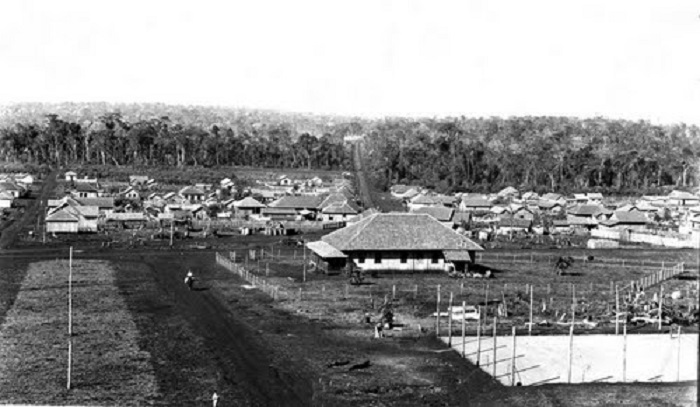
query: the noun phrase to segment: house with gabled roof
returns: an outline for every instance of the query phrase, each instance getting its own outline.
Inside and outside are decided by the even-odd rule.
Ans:
[[[583,205],[577,205],[568,209],[567,214],[575,217],[588,218],[593,218],[597,219],[604,218],[612,214],[613,212],[599,205],[593,205],[585,204]]]
[[[64,174],[65,178],[65,181],[68,182],[74,182],[77,178],[78,176],[76,172],[74,171],[68,171]]]
[[[77,198],[96,198],[100,195],[97,187],[90,183],[77,183],[73,191],[73,196]]]
[[[268,207],[262,203],[251,197],[247,197],[238,201],[234,201],[232,205],[234,209],[234,213],[239,216],[248,216],[261,213],[262,209]]]
[[[315,261],[332,260],[335,268],[342,268],[348,264],[352,267],[358,267],[366,271],[393,271],[416,272],[456,270],[466,270],[467,264],[475,262],[475,253],[483,248],[427,214],[404,213],[377,213],[322,237],[319,243],[307,244],[308,248],[313,252]],[[339,257],[341,253],[345,258]]]
[[[650,223],[648,218],[641,211],[615,211],[609,219],[601,222],[600,225],[608,229],[623,230],[632,230],[641,231],[646,229],[646,225]]]
[[[321,210],[320,217],[322,221],[333,222],[346,221],[358,215],[360,211],[359,207],[351,201],[346,200],[342,202],[336,202],[326,206]]]
[[[184,199],[192,203],[203,201],[206,194],[203,190],[197,187],[193,186],[188,186],[183,188],[179,191],[179,195]]]
[[[46,222],[47,232],[52,233],[73,233],[86,232],[93,233],[97,232],[98,227],[99,209],[97,206],[83,206],[71,198],[66,198],[61,204],[54,208],[49,209],[45,222]]]
[[[484,197],[463,196],[459,206],[460,211],[466,212],[483,211],[489,211],[493,206],[491,202]]]
[[[269,208],[286,209],[286,210],[290,209],[294,211],[297,215],[314,219],[319,211],[318,207],[324,198],[320,196],[310,195],[304,195],[300,196],[285,196],[273,202],[268,205]]]
[[[140,199],[140,195],[138,191],[133,187],[128,187],[127,189],[119,193],[119,196],[123,198],[123,199],[138,200]]]

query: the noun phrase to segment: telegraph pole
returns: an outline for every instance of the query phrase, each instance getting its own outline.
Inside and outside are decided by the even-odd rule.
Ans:
[[[71,379],[72,357],[72,258],[73,250],[71,245],[69,252],[69,268],[68,291],[68,355],[67,378],[67,389],[70,390],[71,388]]]

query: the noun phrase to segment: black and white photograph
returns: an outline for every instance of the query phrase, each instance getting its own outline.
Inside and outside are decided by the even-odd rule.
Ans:
[[[0,407],[197,406],[227,407],[454,406],[698,406],[700,324],[700,2],[688,0],[359,0],[355,1],[285,0],[1,0],[0,5]]]

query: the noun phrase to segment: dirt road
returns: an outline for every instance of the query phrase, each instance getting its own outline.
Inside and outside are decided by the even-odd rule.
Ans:
[[[211,255],[197,254],[192,256],[139,256],[138,261],[148,270],[142,277],[153,281],[158,288],[162,297],[174,299],[172,312],[185,319],[195,335],[204,340],[201,349],[215,362],[217,373],[217,392],[235,400],[235,405],[286,406],[305,406],[311,404],[312,387],[309,379],[299,372],[304,370],[290,364],[282,365],[271,358],[272,350],[240,315],[234,315],[221,303],[230,299],[220,298],[216,291],[210,289],[209,281],[223,278],[230,279],[234,277],[215,267],[202,267]],[[195,269],[195,276],[200,279],[193,291],[189,291],[182,278],[189,267]],[[171,392],[169,388],[179,384],[161,381],[161,388],[165,387],[165,393]]]

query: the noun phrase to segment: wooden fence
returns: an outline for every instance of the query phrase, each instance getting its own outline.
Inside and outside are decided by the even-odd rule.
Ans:
[[[284,290],[280,290],[280,286],[271,284],[263,277],[255,274],[249,269],[234,262],[223,255],[216,253],[216,262],[220,265],[228,270],[237,274],[243,279],[262,291],[274,300],[280,299],[280,295],[284,294]]]

